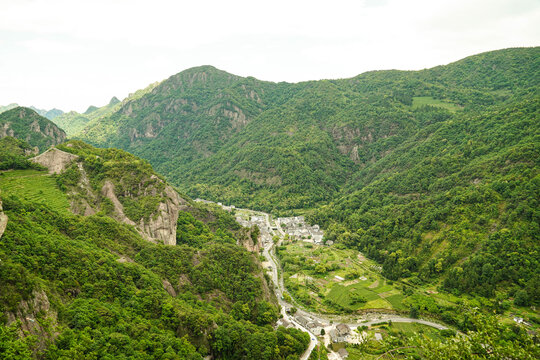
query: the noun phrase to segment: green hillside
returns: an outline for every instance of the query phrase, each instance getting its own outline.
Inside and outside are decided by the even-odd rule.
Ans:
[[[236,244],[237,225],[231,215],[225,212],[215,212],[191,203],[178,221],[178,246],[164,246],[144,240],[131,226],[115,221],[102,212],[86,217],[69,213],[65,182],[70,175],[57,177],[42,170],[8,170],[0,173],[0,208],[8,217],[7,227],[0,240],[0,357],[17,359],[114,358],[149,359],[201,359],[209,354],[216,359],[280,359],[297,358],[309,342],[309,336],[295,329],[271,328],[279,314],[257,258]],[[96,151],[104,158],[108,150],[97,150],[79,143],[71,143],[71,149],[89,162]],[[123,152],[111,150],[116,157],[108,156],[101,177],[111,177],[111,172],[123,170],[110,163],[121,162]],[[97,165],[89,179],[96,182],[99,177]],[[139,170],[136,166],[129,172],[134,179]],[[19,338],[19,330],[24,330],[28,336]]]
[[[527,303],[538,303],[538,260],[534,255],[538,248],[538,112],[540,65],[539,47],[507,49],[475,55],[448,65],[417,71],[373,71],[349,79],[313,81],[296,84],[266,82],[235,76],[208,66],[190,69],[171,77],[140,98],[123,104],[117,112],[96,122],[78,136],[101,146],[114,146],[126,149],[146,159],[172,182],[189,195],[282,214],[304,212],[327,228],[327,237],[358,248],[383,264],[385,275],[392,279],[405,278],[415,282],[439,282],[447,290],[479,294],[487,297],[512,296],[521,290],[527,291]],[[513,251],[523,264],[514,265]],[[492,279],[487,284],[482,276]]]
[[[26,141],[29,145],[38,147],[40,151],[44,151],[52,145],[55,145],[64,141],[66,137],[65,132],[48,119],[39,115],[32,109],[21,107],[17,107],[0,114],[0,138],[7,136],[14,137]]]
[[[538,197],[540,190],[540,104],[538,95],[513,104],[443,121],[403,143],[394,152],[375,164],[356,173],[349,186],[350,193],[315,211],[310,220],[326,225],[328,231],[326,237],[359,249],[368,256],[383,263],[383,274],[391,279],[408,278],[411,282],[430,281],[439,277],[444,279],[443,288],[450,291],[474,293],[487,297],[499,297],[503,299],[513,296],[519,291],[526,291],[527,299],[522,305],[538,304],[540,297],[539,289],[540,265],[536,254],[540,249],[538,241],[540,219]]]
[[[60,127],[65,130],[68,137],[72,137],[88,127],[92,127],[95,122],[107,117],[120,109],[123,104],[115,97],[113,97],[108,104],[102,107],[91,106],[82,114],[72,111],[59,115],[52,120]],[[124,101],[128,101],[140,98],[140,97],[153,89],[158,83],[153,83],[144,89],[136,91],[135,93],[129,95]]]
[[[452,64],[421,71],[381,71],[365,73],[351,79],[315,81],[296,84],[263,82],[252,78],[242,78],[207,66],[190,69],[171,77],[140,98],[124,102],[118,111],[97,121],[76,136],[96,145],[120,147],[147,159],[172,182],[191,195],[277,212],[314,207],[329,202],[354,181],[353,174],[371,166],[421,131],[429,131],[432,124],[501,104],[510,103],[538,90],[535,80],[539,74],[539,47],[503,50],[477,55]]]

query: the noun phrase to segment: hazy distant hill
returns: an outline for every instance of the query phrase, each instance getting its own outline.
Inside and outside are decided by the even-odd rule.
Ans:
[[[108,104],[102,107],[91,106],[82,114],[72,111],[63,114],[55,118],[54,122],[65,130],[68,137],[72,137],[80,132],[88,126],[92,126],[93,123],[112,114],[120,109],[122,104],[118,98],[113,97]],[[149,91],[157,85],[156,83],[150,85],[146,88],[129,95],[124,101],[125,102],[138,98]]]
[[[51,120],[65,113],[61,110],[54,108],[55,109],[48,110],[38,109],[33,106],[30,106],[30,110],[31,109],[35,111],[40,115],[47,118],[47,119]],[[14,103],[13,103],[6,106],[0,106],[0,113],[1,113],[19,106],[18,104]]]

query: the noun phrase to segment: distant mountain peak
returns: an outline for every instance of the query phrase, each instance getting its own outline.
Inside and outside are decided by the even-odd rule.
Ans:
[[[120,102],[120,100],[115,96],[113,96],[110,101],[109,104],[110,105],[114,105]]]
[[[99,108],[93,105],[89,106],[88,108],[84,113],[84,114],[88,114],[92,112],[93,112]]]

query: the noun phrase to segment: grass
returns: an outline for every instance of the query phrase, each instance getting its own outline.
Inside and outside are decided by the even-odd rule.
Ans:
[[[441,100],[435,99],[432,97],[425,96],[427,97],[414,97],[413,100],[412,108],[415,109],[419,107],[427,105],[437,107],[443,108],[452,112],[455,112],[461,109],[458,105]]]
[[[62,213],[69,213],[69,209],[70,205],[67,198],[66,194],[59,189],[54,178],[44,171],[32,170],[15,170],[11,171],[0,172],[0,195],[4,196],[9,195],[15,195],[21,198],[36,202],[44,202],[53,209]]]
[[[354,311],[373,308],[380,309],[406,309],[400,302],[404,297],[394,284],[385,280],[372,265],[376,263],[359,256],[359,252],[355,250],[336,247],[325,247],[315,246],[311,248],[301,241],[297,241],[287,245],[287,250],[283,252],[284,258],[296,259],[296,263],[285,272],[285,282],[292,294],[296,298],[307,308],[315,311],[333,313],[337,310],[333,303],[349,311]],[[332,269],[323,275],[315,273],[313,269],[320,264]],[[367,302],[351,304],[351,297],[353,293],[363,297]],[[311,278],[307,289],[306,275]],[[347,278],[343,281],[339,281],[336,276]],[[387,300],[386,297],[392,297],[392,301]],[[306,296],[310,298],[306,302]],[[295,275],[294,279],[289,277]]]
[[[403,304],[402,302],[405,298],[406,297],[402,294],[394,294],[396,295],[392,295],[386,298],[386,302],[387,301],[391,304],[394,309],[401,310],[406,310],[406,308]]]

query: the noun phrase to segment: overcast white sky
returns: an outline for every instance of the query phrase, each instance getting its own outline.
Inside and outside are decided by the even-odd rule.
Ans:
[[[147,1],[131,0],[0,0],[0,106],[15,102],[25,106],[33,105],[40,108],[84,111],[90,105],[103,106],[113,96],[123,98],[132,92],[191,67],[208,64],[238,75],[255,77],[264,80],[294,82],[313,79],[350,77],[369,70],[384,69],[420,69],[448,63],[476,53],[510,47],[540,45],[540,0],[331,0],[214,1],[204,0],[178,1],[158,0]]]

